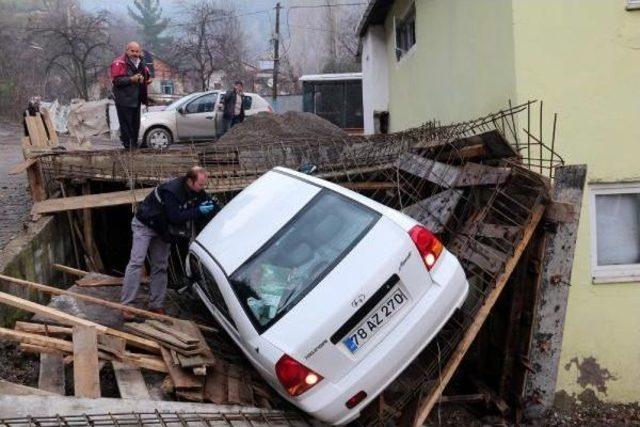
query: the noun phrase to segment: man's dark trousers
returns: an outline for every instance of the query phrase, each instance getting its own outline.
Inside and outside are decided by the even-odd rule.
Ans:
[[[125,148],[131,148],[129,147],[137,148],[138,144],[138,138],[140,126],[141,106],[133,107],[129,107],[118,105],[116,103],[116,107],[120,128],[120,139]]]

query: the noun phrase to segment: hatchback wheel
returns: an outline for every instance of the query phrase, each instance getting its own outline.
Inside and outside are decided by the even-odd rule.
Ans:
[[[173,141],[172,137],[171,132],[164,128],[156,127],[148,131],[145,140],[146,144],[149,148],[158,149],[163,149],[169,146]]]

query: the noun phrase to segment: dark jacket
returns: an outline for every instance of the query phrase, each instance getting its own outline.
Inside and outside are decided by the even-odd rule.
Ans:
[[[229,120],[235,117],[235,106],[237,93],[234,89],[226,92],[223,99],[224,107],[224,112],[223,117]],[[241,121],[243,121],[245,116],[244,105],[244,95],[241,104],[241,108],[239,116]]]
[[[177,177],[160,185],[146,197],[140,205],[136,214],[138,220],[155,231],[162,236],[166,235],[169,225],[172,224],[178,226],[183,225],[192,220],[207,219],[213,215],[204,215],[199,211],[198,206],[209,198],[204,190],[198,193],[194,192],[187,187],[186,178],[182,177]]]
[[[145,64],[143,56],[137,68],[125,53],[115,59],[111,64],[110,71],[113,84],[113,93],[116,105],[127,107],[137,107],[141,104],[148,105],[147,84],[150,76],[149,71]],[[131,82],[130,77],[136,74],[142,74],[146,80],[142,83],[135,83]]]

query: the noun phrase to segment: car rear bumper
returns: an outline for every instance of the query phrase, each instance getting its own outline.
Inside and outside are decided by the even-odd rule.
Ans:
[[[341,425],[352,421],[358,417],[361,410],[393,381],[427,345],[444,325],[457,308],[461,306],[466,298],[469,286],[463,270],[455,256],[446,250],[431,275],[434,283],[430,288],[415,304],[393,331],[351,371],[338,382],[332,383],[326,379],[294,401],[297,406],[315,417],[328,423]],[[362,390],[368,395],[361,403],[351,409],[346,408],[346,401]]]

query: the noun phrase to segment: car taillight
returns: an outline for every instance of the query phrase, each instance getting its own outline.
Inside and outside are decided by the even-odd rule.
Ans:
[[[297,396],[301,394],[312,387],[323,379],[323,377],[306,367],[289,356],[285,354],[278,361],[275,366],[276,374],[280,382],[291,396]]]
[[[408,233],[415,244],[428,270],[430,270],[434,266],[444,247],[434,234],[424,227],[420,225],[415,225]]]
[[[364,391],[360,391],[349,399],[345,404],[348,409],[351,409],[358,405],[359,403],[367,397],[367,393]]]

